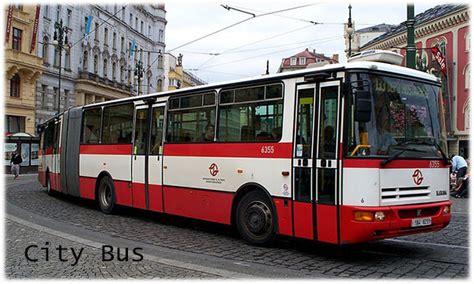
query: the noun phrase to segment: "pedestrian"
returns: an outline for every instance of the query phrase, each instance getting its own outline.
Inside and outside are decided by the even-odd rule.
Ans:
[[[14,179],[16,179],[19,177],[20,171],[20,165],[22,162],[22,158],[20,154],[16,151],[15,150],[10,161],[11,167],[11,171],[14,176]]]
[[[451,167],[452,173],[455,173],[456,175],[456,180],[463,179],[467,172],[467,163],[465,159],[462,156],[458,155],[452,155],[451,158],[451,163],[452,163]]]

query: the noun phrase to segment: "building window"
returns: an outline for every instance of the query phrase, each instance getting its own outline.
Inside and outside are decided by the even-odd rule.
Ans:
[[[129,15],[129,24],[132,28],[133,26],[133,16],[131,12]]]
[[[124,47],[125,43],[125,38],[123,37],[121,37],[121,52],[124,53],[125,45]]]
[[[157,92],[161,92],[162,90],[162,79],[158,79],[157,82],[157,88],[156,86]]]
[[[44,18],[49,18],[49,5],[44,5]]]
[[[64,109],[67,109],[69,106],[69,95],[70,91],[65,89],[64,92]]]
[[[465,68],[463,73],[464,77],[464,83],[465,89],[470,89],[470,77],[471,79],[470,72],[470,66],[468,63]]]
[[[15,97],[19,98],[20,96],[20,83],[21,85],[20,76],[17,74],[15,74],[10,81],[10,97]]]
[[[59,98],[60,100],[59,95],[58,89],[57,87],[53,87],[54,98],[54,102],[53,109],[58,106]]]
[[[151,26],[148,26],[148,35],[150,38],[151,34]]]
[[[61,5],[57,5],[56,16],[56,20],[59,24],[61,17]]]
[[[47,101],[47,85],[41,85],[41,107],[46,107]]]
[[[469,131],[470,129],[470,108],[469,104],[466,104],[465,108],[464,108],[465,130],[465,131]]]
[[[158,69],[163,68],[163,57],[160,53],[160,55],[158,55],[158,66],[156,67],[160,68]]]
[[[149,51],[147,54],[147,65],[150,66],[151,62],[151,54]]]
[[[71,64],[70,50],[65,50],[65,67],[64,65],[65,70],[71,71],[71,70],[70,67],[71,69],[70,62]]]
[[[115,80],[116,78],[116,62],[113,62],[112,65],[112,79]]]
[[[306,63],[306,58],[304,57],[300,57],[299,60],[299,65],[305,65]]]
[[[46,65],[50,64],[49,63],[49,55],[48,57],[49,49],[49,41],[48,37],[45,36],[43,39],[43,50],[42,48],[43,56],[43,63]]]
[[[107,59],[104,59],[103,66],[103,75],[106,79],[107,77],[107,66],[108,62]]]
[[[143,32],[144,29],[144,23],[145,22],[141,21],[140,31],[143,35],[144,31]]]
[[[12,133],[25,132],[25,117],[17,116],[6,115],[6,127],[5,131],[9,133]]]
[[[13,36],[12,45],[12,49],[17,51],[21,51],[22,37],[22,30],[15,28],[13,28]]]
[[[99,38],[99,23],[96,22],[95,25],[95,40],[97,40],[98,42]]]
[[[290,61],[290,65],[296,65],[297,63],[297,59],[295,58],[291,58]]]
[[[94,65],[94,73],[97,74],[98,72],[98,55],[96,55],[98,54],[94,55],[94,63],[93,61]]]
[[[123,77],[124,73],[124,66],[125,65],[121,64],[120,69],[120,76],[119,80],[120,78],[120,83],[123,83],[124,79]]]
[[[70,27],[71,23],[72,14],[72,10],[68,9],[67,10],[67,17],[66,26],[69,27]]]
[[[470,32],[466,32],[465,37],[465,51],[468,52],[470,51]]]
[[[122,18],[121,16],[122,21],[125,21],[125,9],[126,8],[122,7]]]
[[[87,71],[88,69],[88,52],[86,51],[84,51],[83,60],[83,65],[82,67],[83,71]]]
[[[59,67],[60,62],[59,61],[60,54],[58,53],[60,52],[58,47],[55,48],[54,57],[54,67]]]
[[[158,42],[163,43],[164,41],[164,32],[161,28],[159,31],[159,35]]]
[[[147,77],[147,83],[146,81],[147,85],[147,93],[150,93],[151,81],[151,76],[150,73]]]
[[[113,49],[116,49],[116,36],[117,36],[115,31],[113,34]]]
[[[139,31],[138,30],[138,17],[135,17],[135,30]]]
[[[104,28],[104,46],[108,46],[108,28]]]

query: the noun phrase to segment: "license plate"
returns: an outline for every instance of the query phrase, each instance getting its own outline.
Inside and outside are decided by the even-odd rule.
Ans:
[[[411,227],[415,227],[428,226],[432,224],[432,220],[431,217],[426,218],[412,219]]]

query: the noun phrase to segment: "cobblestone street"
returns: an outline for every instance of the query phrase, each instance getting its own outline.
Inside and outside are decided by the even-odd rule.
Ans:
[[[115,215],[103,215],[93,202],[60,196],[52,197],[47,195],[36,180],[36,175],[27,175],[13,182],[9,177],[6,182],[7,204],[6,236],[7,242],[6,277],[11,278],[216,278],[249,278],[253,277],[276,278],[387,278],[428,279],[467,278],[469,268],[468,199],[453,199],[453,217],[449,226],[440,232],[422,234],[351,246],[337,247],[281,237],[272,247],[257,247],[246,244],[230,227],[129,209],[122,209]],[[141,261],[102,261],[100,248],[104,243],[115,248],[141,248],[145,258]],[[84,249],[77,265],[72,266],[73,259],[68,251],[69,261],[60,262],[56,248],[60,245],[66,248]],[[25,256],[25,249],[32,244],[43,246],[49,241],[50,261],[44,261],[44,250],[31,250],[31,258],[39,258],[37,262],[28,261]]]

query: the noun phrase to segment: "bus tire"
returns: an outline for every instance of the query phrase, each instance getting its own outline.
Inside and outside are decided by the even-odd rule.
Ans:
[[[255,245],[262,245],[269,244],[275,239],[276,225],[276,220],[275,215],[272,209],[272,205],[265,193],[258,191],[251,191],[242,198],[238,204],[236,218],[236,226],[239,233],[244,240]]]
[[[51,187],[50,176],[49,171],[47,171],[46,174],[45,178],[46,180],[46,191],[48,195],[52,196],[54,192],[53,191]]]
[[[115,190],[114,185],[112,179],[108,176],[104,176],[100,181],[98,189],[97,198],[101,211],[106,214],[110,214],[114,211],[115,205]]]

